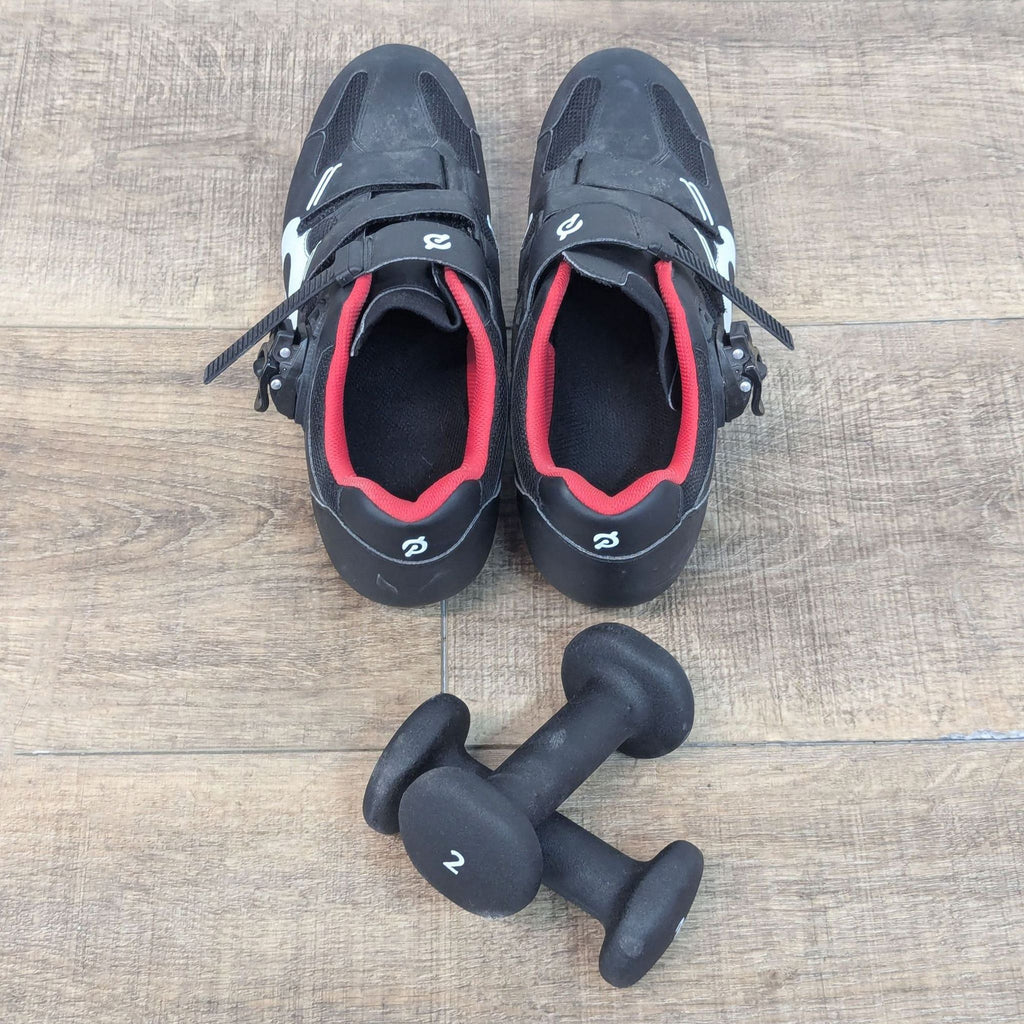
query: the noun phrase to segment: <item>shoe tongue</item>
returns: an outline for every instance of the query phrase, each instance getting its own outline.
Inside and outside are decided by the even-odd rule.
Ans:
[[[355,356],[371,330],[386,314],[397,310],[406,311],[422,318],[438,329],[447,332],[454,332],[462,327],[462,318],[444,283],[435,272],[435,266],[418,261],[409,261],[389,265],[374,272],[370,292],[359,321],[349,354]]]
[[[675,408],[674,392],[679,372],[677,355],[666,309],[657,286],[652,258],[633,250],[617,248],[603,252],[568,251],[564,255],[571,266],[585,277],[609,286],[619,288],[637,305],[647,313],[651,324],[660,379],[669,406]]]

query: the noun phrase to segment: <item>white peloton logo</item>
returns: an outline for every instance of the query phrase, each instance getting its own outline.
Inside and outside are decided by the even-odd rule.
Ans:
[[[452,849],[450,853],[453,859],[445,861],[442,861],[442,865],[454,875],[458,875],[459,869],[465,864],[465,858],[459,851]]]
[[[616,547],[620,544],[618,530],[605,533],[598,533],[593,536],[593,546],[595,550],[611,549]]]
[[[425,250],[449,250],[452,246],[451,238],[449,234],[427,233],[423,238]]]
[[[565,241],[567,237],[581,229],[583,225],[583,221],[581,217],[578,213],[574,213],[557,227],[556,232],[561,241]]]
[[[716,226],[708,205],[698,187],[692,182],[680,176],[680,181],[685,185],[693,198],[703,218],[711,228],[716,228],[721,240],[715,247],[714,254],[703,233],[696,228],[694,230],[709,262],[722,276],[731,281],[735,272],[736,249],[734,237],[731,231],[723,226]],[[730,330],[732,318],[732,301],[723,295],[724,310],[723,325],[726,332]]]
[[[410,558],[425,553],[428,547],[428,543],[424,535],[405,540],[402,545],[402,549],[406,558]]]

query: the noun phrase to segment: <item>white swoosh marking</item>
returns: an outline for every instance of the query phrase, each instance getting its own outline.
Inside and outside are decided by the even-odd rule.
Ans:
[[[300,233],[297,229],[301,218],[295,217],[286,224],[282,237],[282,265],[287,257],[289,259],[286,289],[288,295],[292,295],[302,285],[311,257],[306,247],[308,231]],[[297,313],[293,313],[288,321],[297,329]]]
[[[307,204],[306,211],[308,212],[318,203],[331,179],[337,170],[342,166],[341,161],[326,170],[321,177]]]
[[[715,264],[716,268],[721,275],[732,282],[734,276],[736,259],[736,247],[734,237],[731,231],[723,226],[719,226],[718,231],[723,241],[716,246],[716,255]],[[727,333],[731,327],[733,308],[732,301],[723,296],[724,306],[724,328]]]
[[[714,222],[713,218],[701,192],[694,183],[684,178],[680,177],[680,181],[687,187],[704,218],[707,222],[713,226]]]
[[[736,249],[734,237],[731,231],[723,226],[719,226],[718,230],[722,241],[716,245],[714,254],[701,232],[694,228],[696,234],[710,264],[714,266],[721,275],[731,281],[733,281],[736,261]],[[697,186],[681,176],[680,181],[687,187],[699,209],[709,224],[715,228],[715,223],[705,199]],[[731,300],[722,295],[724,309],[723,322],[724,330],[728,333],[731,327],[733,308]]]

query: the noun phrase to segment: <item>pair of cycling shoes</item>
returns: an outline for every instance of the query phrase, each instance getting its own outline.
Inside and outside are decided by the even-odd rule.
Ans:
[[[512,352],[507,362],[497,254],[480,141],[469,103],[454,74],[440,59],[418,48],[389,44],[360,55],[338,75],[320,104],[298,158],[285,209],[282,254],[287,298],[207,367],[207,383],[259,341],[257,410],[274,406],[303,426],[314,514],[327,550],[340,575],[359,593],[388,605],[421,605],[451,597],[482,569],[494,537],[507,433],[511,431],[520,513],[529,551],[542,574],[566,595],[592,605],[628,605],[650,600],[672,584],[694,547],[707,505],[717,429],[749,406],[758,414],[765,367],[734,304],[791,348],[790,332],[733,285],[736,250],[729,211],[703,121],[690,95],[669,68],[645,53],[619,48],[589,55],[570,72],[554,96],[541,130],[531,186],[529,223],[522,249]]]

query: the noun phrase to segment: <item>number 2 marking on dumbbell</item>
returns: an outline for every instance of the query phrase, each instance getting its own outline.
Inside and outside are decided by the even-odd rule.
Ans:
[[[458,875],[459,869],[465,864],[465,857],[458,851],[453,849],[449,851],[454,859],[442,862],[444,867],[451,871],[454,875]]]

